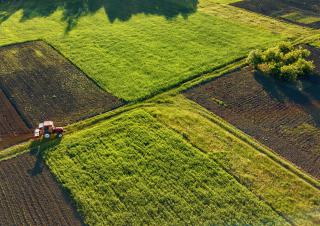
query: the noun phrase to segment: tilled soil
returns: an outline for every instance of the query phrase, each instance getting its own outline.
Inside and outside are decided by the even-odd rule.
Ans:
[[[82,72],[62,56],[50,46],[41,41],[34,41],[0,48],[0,86],[17,110],[27,124],[29,128],[35,128],[40,121],[49,120],[55,121],[55,125],[64,125],[84,119],[115,108],[123,104],[122,101],[101,89]]]
[[[288,19],[283,18],[282,16],[293,12],[298,12],[301,14],[312,17],[319,18],[320,20],[320,1],[318,0],[259,0],[244,0],[237,2],[231,4],[231,5],[251,11],[273,17],[279,18],[286,21],[297,24],[301,26],[312,27],[310,28],[320,29],[320,22],[318,21],[310,23],[302,23],[294,20]]]
[[[14,108],[4,94],[0,88],[0,150],[9,146],[23,141],[31,137],[31,132],[26,125],[22,120]]]
[[[82,222],[68,199],[66,194],[61,190],[53,178],[46,166],[44,166],[40,159],[30,154],[24,154],[24,155],[5,161],[0,161],[0,225],[6,226],[7,225],[81,225]]]
[[[246,133],[252,136],[301,168],[315,177],[320,178],[320,76],[313,76],[295,85],[277,81],[267,76],[256,74],[249,68],[245,68],[239,71],[218,78],[208,83],[191,89],[185,92],[185,96],[193,100],[231,123]],[[318,60],[318,72],[320,73]],[[315,51],[312,56],[316,56]]]

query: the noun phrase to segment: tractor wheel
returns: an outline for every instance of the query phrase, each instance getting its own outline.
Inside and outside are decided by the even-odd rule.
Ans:
[[[44,134],[44,138],[46,139],[50,139],[51,135],[49,133],[45,133],[47,134]]]
[[[57,136],[58,138],[62,138],[63,134],[62,133],[58,133]]]

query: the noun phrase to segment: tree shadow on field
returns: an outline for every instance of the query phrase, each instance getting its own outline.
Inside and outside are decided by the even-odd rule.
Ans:
[[[263,88],[270,96],[271,98],[275,99],[281,103],[292,103],[297,105],[303,109],[308,115],[312,117],[315,126],[320,127],[320,75],[315,74],[295,83],[289,83],[277,80],[271,77],[258,72],[256,72],[254,76],[255,79]]]
[[[96,13],[99,9],[104,9],[106,15],[109,21],[112,23],[117,20],[122,21],[128,21],[133,15],[142,13],[148,15],[158,15],[163,16],[168,19],[171,19],[181,15],[186,18],[197,10],[198,0],[0,0],[0,24],[8,19],[12,15],[18,11],[22,10],[22,16],[21,20],[24,21],[37,17],[48,17],[60,8],[63,12],[62,20],[67,22],[66,33],[76,26],[79,19],[83,16]]]
[[[276,11],[282,10],[286,8],[287,7],[293,7],[304,10],[309,10],[319,14],[320,10],[320,4],[318,0],[302,0],[304,1],[298,0],[276,0],[278,1],[272,0],[241,0],[243,1],[239,1],[229,4],[231,5],[239,7],[245,8],[252,11],[257,11],[260,13],[262,13],[270,15]]]
[[[230,5],[250,11],[273,17],[280,18],[283,20],[300,25],[301,26],[305,26],[314,28],[319,29],[320,27],[320,23],[319,21],[308,23],[304,23],[296,21],[292,19],[286,19],[284,16],[291,13],[295,13],[299,12],[298,16],[301,13],[307,16],[311,15],[315,17],[319,17],[320,11],[320,0],[302,0],[304,1],[298,0],[241,0],[243,1],[238,1],[230,4]]]
[[[33,141],[30,147],[30,155],[35,156],[36,160],[34,165],[32,169],[28,170],[28,173],[32,176],[36,176],[42,173],[43,169],[45,166],[44,162],[43,161],[43,157],[48,148],[51,148],[57,145],[61,142],[61,139],[56,138],[52,140],[49,140],[49,141],[42,139],[44,140],[38,141]]]

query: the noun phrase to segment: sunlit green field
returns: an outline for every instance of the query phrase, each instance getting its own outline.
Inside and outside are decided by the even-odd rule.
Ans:
[[[188,144],[182,137],[158,122],[149,114],[141,110],[137,110],[120,116],[108,122],[104,122],[88,130],[84,130],[65,139],[56,147],[48,150],[46,158],[51,170],[71,193],[85,219],[85,222],[91,225],[107,225],[115,223],[119,225],[134,224],[145,224],[162,225],[170,223],[175,224],[204,224],[213,225],[249,224],[255,225],[267,222],[285,225],[285,220],[280,217],[266,204],[260,200],[245,187],[240,184],[214,161]]]
[[[102,225],[115,223],[124,224],[144,224],[165,225],[169,222],[174,224],[257,225],[265,223],[273,223],[277,225],[285,225],[289,222],[299,225],[315,225],[319,216],[317,209],[320,201],[320,194],[318,189],[283,167],[258,150],[259,144],[254,148],[249,142],[239,136],[235,129],[227,129],[222,121],[195,104],[181,97],[175,97],[135,110],[95,123],[90,126],[84,124],[84,130],[77,129],[73,134],[65,136],[61,143],[54,142],[52,148],[42,149],[46,163],[59,181],[70,193],[86,223],[90,225]]]
[[[320,47],[320,36],[319,34],[318,39],[314,40],[314,42],[312,44],[318,47]]]
[[[252,18],[250,23],[246,24],[222,17],[238,14],[227,10],[219,16],[209,11],[213,5],[220,7],[214,0],[203,0],[191,7],[187,4],[186,9],[179,5],[172,11],[166,9],[174,6],[166,0],[161,5],[149,6],[144,8],[141,3],[131,3],[136,10],[132,12],[126,12],[126,5],[130,1],[123,1],[119,3],[107,3],[115,1],[90,1],[86,3],[75,1],[74,5],[65,1],[40,1],[29,0],[20,5],[1,3],[0,8],[0,45],[35,39],[44,39],[55,47],[71,60],[105,89],[117,96],[129,101],[145,97],[159,92],[166,88],[193,77],[200,73],[225,64],[245,55],[253,48],[263,47],[287,37],[276,30],[272,30],[260,25],[259,21]],[[190,4],[191,0],[185,0]]]

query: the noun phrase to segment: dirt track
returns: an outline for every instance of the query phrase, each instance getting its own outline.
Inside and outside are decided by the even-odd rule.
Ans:
[[[302,26],[320,29],[320,21],[313,22],[309,23],[303,23],[296,20],[288,19],[285,18],[284,15],[289,14],[293,12],[299,12],[299,14],[303,14],[307,17],[320,18],[320,4],[319,0],[303,0],[305,1],[297,0],[245,0],[237,2],[231,4],[231,5],[251,11],[273,17],[278,18]]]
[[[264,75],[254,74],[250,68],[246,68],[242,70],[221,77],[201,86],[195,87],[185,92],[186,96],[218,115],[225,119],[243,131],[252,136],[264,144],[270,147],[284,157],[314,176],[320,179],[320,76],[313,76],[297,86],[299,87],[281,82]]]
[[[18,143],[27,139],[31,136],[31,132],[26,125],[22,120],[14,108],[8,100],[0,88],[0,150],[16,143]]]
[[[71,206],[69,201],[66,196],[61,190],[58,185],[52,177],[49,171],[36,157],[29,154],[25,154],[10,160],[0,162],[0,225],[82,225],[77,214]]]
[[[46,43],[39,41],[3,47],[0,50],[0,87],[10,99],[30,128],[36,126],[40,121],[47,120],[51,120],[55,121],[57,125],[65,125],[115,108],[123,104],[120,100],[108,93],[102,90],[84,74]]]

